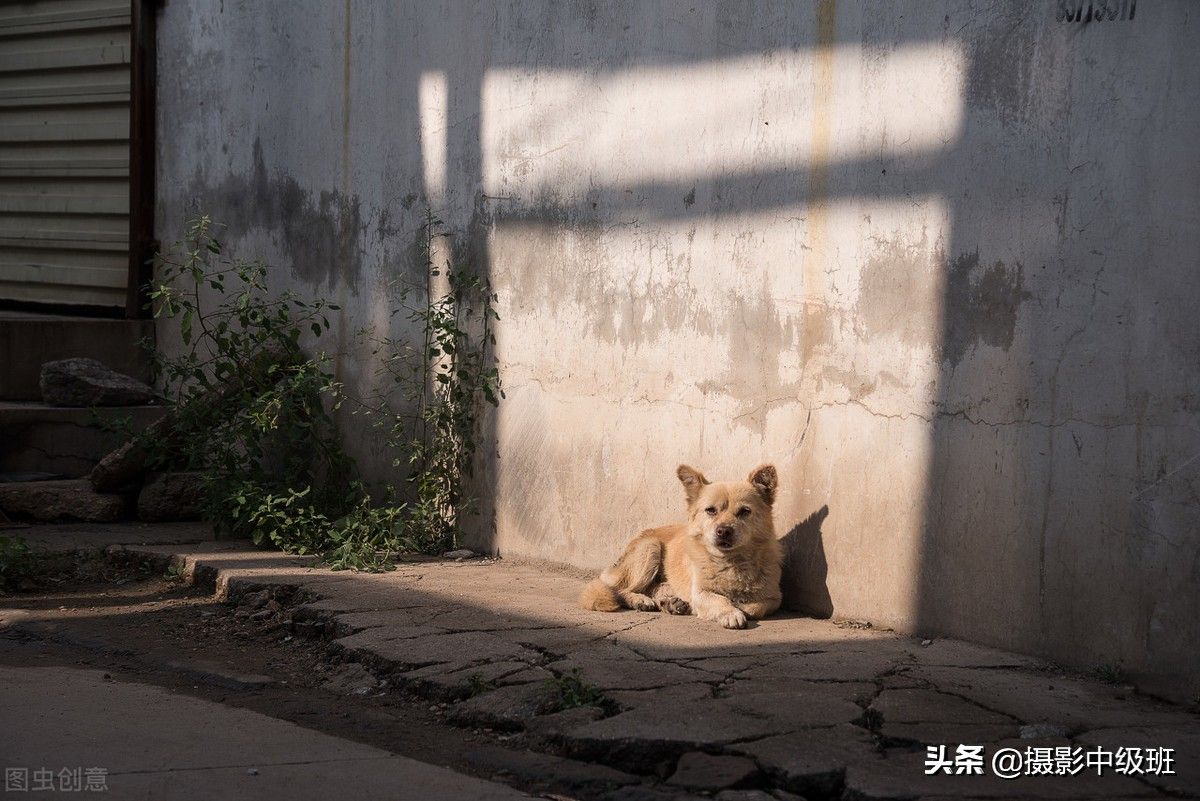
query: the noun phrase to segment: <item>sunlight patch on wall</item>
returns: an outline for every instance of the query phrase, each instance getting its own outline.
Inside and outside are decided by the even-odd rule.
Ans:
[[[500,69],[487,72],[482,89],[484,188],[490,195],[517,188],[532,195],[548,192],[561,195],[599,185],[700,181],[723,176],[804,167],[812,155],[814,105],[826,96],[815,89],[821,50],[789,50],[703,63],[637,67],[613,71]],[[862,159],[887,150],[907,156],[938,152],[958,137],[963,121],[964,54],[957,42],[906,45],[891,51],[866,51],[859,45],[833,46],[833,146],[830,155],[834,161]]]

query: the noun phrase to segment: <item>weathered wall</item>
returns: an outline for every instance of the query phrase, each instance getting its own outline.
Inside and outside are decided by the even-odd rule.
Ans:
[[[234,246],[287,267],[294,287],[341,301],[339,369],[352,387],[370,385],[371,363],[350,332],[387,319],[389,281],[412,270],[411,248],[426,205],[439,210],[501,293],[498,357],[509,395],[488,425],[494,443],[478,483],[486,503],[477,538],[498,551],[599,567],[639,528],[675,514],[682,504],[672,470],[685,460],[718,477],[741,476],[759,461],[775,461],[784,479],[777,520],[793,547],[809,606],[912,630],[943,632],[1081,663],[1113,662],[1161,674],[1200,674],[1200,404],[1199,219],[1200,15],[1188,1],[1116,4],[1100,18],[1062,19],[1079,4],[969,2],[710,4],[409,3],[284,3],[171,1],[162,14],[160,48],[160,235],[168,239],[188,209],[201,208],[230,223]],[[368,470],[383,470],[366,433],[348,424],[350,442]],[[796,525],[826,504],[829,517]]]

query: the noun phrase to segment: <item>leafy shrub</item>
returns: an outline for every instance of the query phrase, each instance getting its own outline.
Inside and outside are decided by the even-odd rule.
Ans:
[[[225,531],[298,554],[322,554],[334,568],[386,569],[395,554],[408,551],[437,552],[457,542],[459,520],[472,501],[464,491],[476,448],[477,412],[480,401],[498,402],[499,374],[488,363],[494,296],[487,283],[464,268],[434,265],[430,246],[440,224],[429,214],[421,235],[429,283],[425,288],[401,286],[398,313],[419,329],[420,344],[364,333],[388,380],[387,391],[370,399],[349,398],[329,369],[327,355],[316,349],[310,356],[300,343],[304,337],[315,350],[330,327],[327,314],[337,305],[269,291],[265,264],[225,258],[212,221],[204,215],[189,223],[185,239],[157,259],[156,280],[149,293],[155,317],[176,322],[181,349],[176,353],[154,352],[153,362],[165,385],[165,398],[173,423],[170,436],[142,442],[158,467],[200,471],[206,487],[206,517]],[[408,467],[409,501],[401,501],[392,489],[374,503],[342,448],[331,414],[348,400],[384,432],[387,444],[398,451],[393,464]],[[437,292],[432,281],[444,275],[448,289]]]

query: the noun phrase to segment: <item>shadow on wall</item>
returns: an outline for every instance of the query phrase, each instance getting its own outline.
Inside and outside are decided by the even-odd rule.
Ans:
[[[784,555],[784,568],[782,582],[784,608],[818,619],[827,619],[833,616],[834,608],[827,582],[828,566],[821,527],[830,512],[828,505],[825,505],[791,528],[780,540]]]

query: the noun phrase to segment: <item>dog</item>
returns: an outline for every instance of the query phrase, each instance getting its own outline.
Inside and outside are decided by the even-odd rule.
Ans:
[[[676,471],[686,495],[688,522],[645,530],[628,544],[619,559],[585,587],[579,600],[584,609],[611,612],[626,608],[646,611],[661,610],[673,614],[693,614],[731,629],[746,628],[748,618],[760,619],[778,610],[781,600],[782,551],[775,535],[772,512],[779,478],[773,465],[759,466],[742,482],[711,483],[699,470],[683,464]]]

